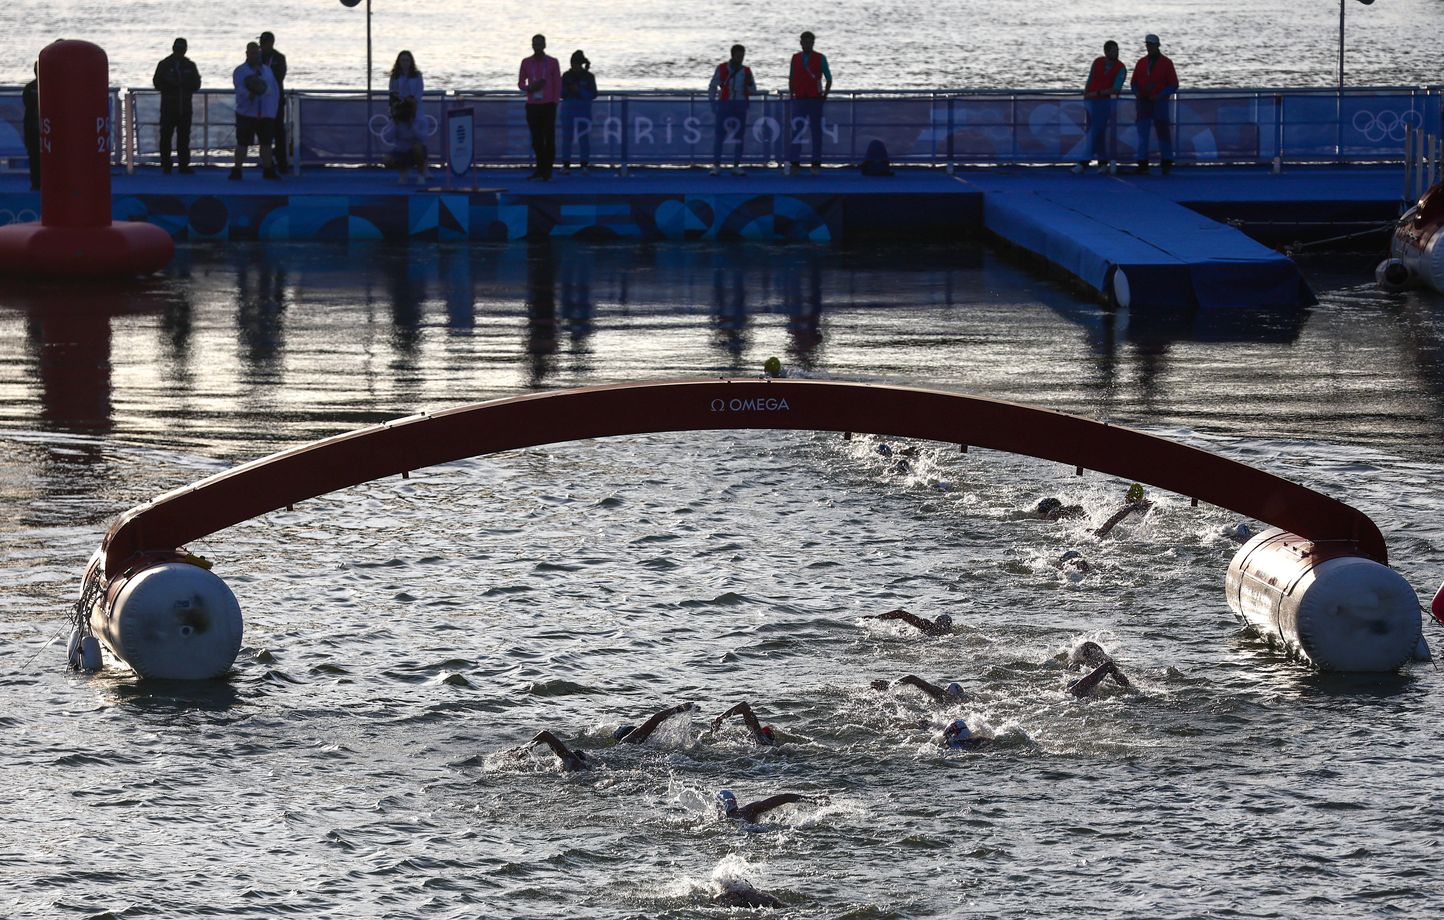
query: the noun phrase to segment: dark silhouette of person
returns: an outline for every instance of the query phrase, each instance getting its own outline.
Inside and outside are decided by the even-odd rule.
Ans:
[[[1066,505],[1058,497],[1049,497],[1041,500],[1034,509],[1033,514],[1039,519],[1049,521],[1055,521],[1083,516],[1086,512],[1083,506],[1078,504]]]
[[[952,617],[947,614],[940,614],[933,620],[929,620],[911,613],[900,607],[877,615],[864,616],[863,619],[891,620],[902,621],[916,628],[924,634],[930,636],[941,636],[952,632]]]
[[[762,725],[755,713],[748,703],[744,701],[735,705],[717,717],[712,724],[712,732],[717,732],[725,720],[734,715],[740,716],[757,744],[763,746],[772,746],[777,743],[774,728],[770,725]]]
[[[590,71],[590,62],[581,49],[574,51],[570,59],[570,68],[561,76],[561,95],[560,108],[562,127],[561,161],[563,174],[569,173],[573,144],[577,144],[580,170],[585,173],[589,170],[592,102],[598,94],[595,78]]]
[[[815,36],[808,30],[800,35],[801,50],[792,56],[789,77],[789,90],[792,100],[792,116],[789,120],[789,146],[791,166],[794,173],[798,170],[801,151],[800,137],[804,126],[810,130],[812,145],[812,174],[819,174],[821,164],[823,104],[832,87],[832,77],[825,55],[814,51]]]
[[[546,42],[545,36],[538,34],[532,37],[533,54],[523,59],[519,70],[518,88],[526,94],[526,116],[535,158],[535,168],[529,177],[549,181],[552,175],[556,151],[556,116],[562,88],[559,61],[545,54]]]
[[[275,170],[282,173],[288,169],[287,139],[285,122],[286,108],[284,89],[284,80],[288,69],[286,56],[275,49],[275,36],[271,31],[261,32],[258,40],[261,50],[261,63],[270,68],[275,81],[280,99],[273,121],[272,136]]]
[[[23,113],[23,139],[27,158],[31,191],[40,190],[40,173],[41,169],[39,135],[38,77],[26,83],[22,90]],[[38,74],[38,61],[33,66],[33,73]]]
[[[774,896],[748,885],[744,884],[729,888],[714,895],[711,899],[711,903],[716,906],[754,908],[779,908],[785,906],[783,902]]]
[[[721,63],[715,68],[708,90],[709,103],[714,110],[714,134],[712,175],[719,175],[721,165],[721,152],[724,142],[734,142],[733,175],[740,175],[744,173],[740,165],[745,141],[748,100],[758,90],[751,69],[744,64],[746,49],[741,43],[731,46],[729,60]]]
[[[174,146],[179,172],[186,175],[193,172],[190,163],[190,135],[192,120],[192,95],[201,88],[202,82],[196,65],[185,56],[189,46],[185,38],[178,37],[173,41],[172,54],[158,62],[153,78],[153,87],[160,92],[159,148],[162,170],[168,175],[172,170],[172,143]]]

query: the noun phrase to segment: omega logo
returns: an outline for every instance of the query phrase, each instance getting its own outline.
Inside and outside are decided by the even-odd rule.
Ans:
[[[728,400],[718,398],[711,401],[710,408],[711,412],[769,412],[790,411],[790,407],[784,398],[735,398]]]

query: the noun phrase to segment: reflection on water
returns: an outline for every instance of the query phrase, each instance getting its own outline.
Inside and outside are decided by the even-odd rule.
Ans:
[[[153,407],[181,403],[215,417],[237,414],[271,430],[279,444],[366,421],[532,389],[634,379],[757,372],[768,355],[779,355],[793,371],[845,377],[908,379],[1103,417],[1249,432],[1393,443],[1408,451],[1438,442],[1444,378],[1438,299],[1425,294],[1388,298],[1370,289],[1362,264],[1356,274],[1324,265],[1320,307],[1281,315],[1222,311],[1169,315],[1106,311],[971,244],[883,247],[541,244],[520,246],[266,245],[185,248],[168,278],[145,285],[97,290],[49,286],[10,287],[0,297],[0,325],[15,330],[5,356],[0,421],[7,428],[102,433],[121,428],[129,440],[162,439]],[[216,446],[200,425],[180,435],[207,453]]]

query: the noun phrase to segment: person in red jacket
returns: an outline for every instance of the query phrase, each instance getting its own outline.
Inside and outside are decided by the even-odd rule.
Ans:
[[[730,50],[730,58],[715,69],[708,91],[709,102],[714,110],[714,134],[712,175],[718,175],[721,167],[721,152],[724,142],[734,142],[734,163],[732,169],[733,175],[744,175],[740,165],[746,134],[748,100],[757,90],[751,68],[744,65],[745,47],[735,43]]]
[[[1116,98],[1121,92],[1127,69],[1118,59],[1119,47],[1115,41],[1108,40],[1103,47],[1104,54],[1093,61],[1085,86],[1084,97],[1088,115],[1087,152],[1089,158],[1082,161],[1072,170],[1076,174],[1083,174],[1091,158],[1098,161],[1098,172],[1111,172],[1106,140],[1107,127],[1112,119]]]
[[[1138,141],[1138,155],[1137,174],[1147,174],[1149,170],[1149,127],[1153,127],[1158,135],[1162,170],[1167,175],[1173,164],[1173,151],[1168,99],[1177,91],[1179,84],[1173,62],[1160,52],[1160,42],[1157,35],[1149,34],[1145,39],[1147,54],[1135,64],[1131,84],[1136,97]]]
[[[825,56],[814,51],[815,35],[805,30],[800,37],[801,51],[794,54],[791,60],[789,78],[789,91],[792,98],[792,116],[788,119],[790,136],[789,148],[792,171],[796,173],[799,168],[802,130],[806,128],[810,130],[812,145],[812,174],[819,174],[821,162],[823,103],[832,86],[832,76]]]

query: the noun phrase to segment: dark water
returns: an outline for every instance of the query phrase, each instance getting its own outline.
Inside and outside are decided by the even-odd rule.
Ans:
[[[0,845],[0,915],[8,917],[350,915],[371,917],[712,916],[711,891],[745,878],[805,917],[1062,916],[1091,908],[1137,917],[1433,915],[1444,893],[1435,870],[1444,820],[1430,793],[1441,754],[1437,670],[1420,664],[1391,679],[1314,675],[1239,632],[1222,598],[1230,515],[1163,494],[1153,514],[1100,541],[1088,532],[1116,506],[1125,483],[1024,458],[923,443],[909,473],[898,473],[872,440],[798,433],[669,434],[564,444],[452,464],[326,496],[220,533],[199,546],[242,600],[247,640],[231,680],[198,686],[142,685],[121,673],[68,675],[52,637],[111,516],[158,493],[268,452],[393,416],[550,387],[754,372],[773,354],[798,373],[944,387],[1133,424],[1263,466],[1356,504],[1381,524],[1397,567],[1427,598],[1444,572],[1443,301],[1435,295],[1381,296],[1368,284],[1372,257],[1329,257],[1304,264],[1323,302],[1303,315],[1154,319],[1110,315],[976,245],[933,247],[622,246],[184,248],[168,277],[144,288],[0,290],[0,577],[0,768],[11,790]],[[1049,658],[1086,637],[1108,645],[1138,688],[1077,702]],[[820,798],[747,829],[714,818],[710,802],[721,786],[748,800],[788,790]],[[496,757],[544,726],[592,751],[599,769],[567,777],[549,759]],[[969,701],[946,708],[867,689],[870,678],[909,674],[964,684]],[[893,605],[952,614],[962,629],[932,641],[858,619]],[[709,734],[710,717],[746,698],[785,738],[779,749],[759,752],[738,730]],[[609,747],[612,729],[684,699],[702,706],[642,746]],[[954,716],[999,738],[989,751],[941,754],[929,738]],[[1048,525],[1015,514],[1048,494],[1085,505],[1087,519]],[[1067,548],[1081,549],[1096,568],[1075,582],[1051,564]]]

